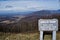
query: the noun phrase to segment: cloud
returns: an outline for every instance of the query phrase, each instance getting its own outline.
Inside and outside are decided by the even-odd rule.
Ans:
[[[40,7],[39,6],[38,4],[40,4],[35,1],[34,2],[30,1],[26,2],[28,1],[22,1],[20,2],[5,2],[1,3],[2,5],[1,4],[0,10],[10,10],[19,11],[17,10],[22,11],[31,11],[29,10],[34,11],[33,9]]]
[[[47,1],[49,2],[45,1],[13,1],[15,2],[11,1],[2,1],[1,3],[0,1],[1,6],[0,7],[0,11],[37,11],[35,10],[39,11],[38,10],[48,9],[52,10],[55,9],[53,10],[60,8],[58,6],[58,2],[56,1]]]
[[[57,1],[55,0],[0,0],[1,1]]]
[[[4,8],[0,9],[1,10],[18,10],[22,11],[23,9],[23,11],[28,9],[27,8],[19,7],[15,7],[11,8]]]

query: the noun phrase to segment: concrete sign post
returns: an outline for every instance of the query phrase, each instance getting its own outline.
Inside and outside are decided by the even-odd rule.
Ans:
[[[43,40],[43,31],[40,31],[40,40]]]
[[[58,31],[58,20],[56,19],[40,19],[38,22],[38,26],[40,33],[40,40],[43,40],[43,31],[53,31],[52,40],[56,40],[56,31]]]
[[[53,31],[53,35],[52,38],[53,36],[52,40],[56,40],[56,31]]]

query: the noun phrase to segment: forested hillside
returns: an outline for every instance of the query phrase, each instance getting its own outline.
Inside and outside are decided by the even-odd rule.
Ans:
[[[43,10],[41,11],[33,12],[27,15],[25,16],[27,17],[22,18],[18,21],[13,23],[5,24],[7,23],[0,23],[0,31],[3,32],[27,32],[34,31],[38,31],[38,20],[41,19],[50,19],[54,18],[58,19],[59,23],[58,22],[59,26],[59,31],[60,29],[60,12],[49,11],[45,11]]]

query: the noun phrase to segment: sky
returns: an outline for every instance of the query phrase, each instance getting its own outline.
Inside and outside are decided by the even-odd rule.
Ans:
[[[40,0],[0,0],[1,1],[42,1]],[[50,0],[41,0],[44,1],[50,1]],[[51,1],[55,1],[56,0],[52,0]]]
[[[56,10],[60,9],[59,4],[60,3],[59,0],[17,0],[19,1],[15,0],[0,0],[0,12],[3,11],[11,11],[18,12],[18,11],[22,12],[33,11],[46,10]]]

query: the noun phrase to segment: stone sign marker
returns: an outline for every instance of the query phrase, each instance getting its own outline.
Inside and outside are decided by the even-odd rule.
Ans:
[[[58,31],[58,19],[40,19],[38,22],[38,26],[40,33],[40,40],[43,40],[43,31],[53,31],[53,33],[52,38],[53,36],[52,40],[56,40],[56,31]]]

